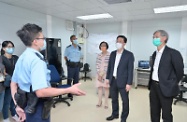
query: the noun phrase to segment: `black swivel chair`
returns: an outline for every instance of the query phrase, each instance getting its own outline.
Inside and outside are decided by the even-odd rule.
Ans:
[[[187,98],[183,98],[183,93],[186,92],[187,92],[187,88],[183,86],[185,85],[182,84],[187,83],[187,75],[185,76],[184,77],[181,81],[181,85],[179,85],[179,92],[178,96],[175,97],[176,101],[175,99],[174,104],[175,106],[177,102],[181,101],[187,103]]]
[[[87,78],[88,79],[92,80],[92,78],[87,76],[87,73],[91,72],[90,67],[88,63],[85,63],[83,67],[83,68],[84,69],[79,72],[84,73],[84,77],[80,78],[83,79],[84,79],[85,82]]]
[[[48,68],[51,72],[51,80],[50,82],[52,87],[61,88],[66,88],[71,87],[71,86],[64,84],[66,85],[62,84],[62,81],[67,79],[65,75],[64,74],[63,72],[61,78],[57,70],[54,65],[48,65]],[[69,106],[70,106],[70,103],[67,101],[65,100],[70,99],[72,102],[73,98],[69,97],[62,97],[62,95],[58,95],[60,96],[56,96],[53,100],[54,100],[53,106],[55,109],[55,105],[60,102],[64,102],[65,103]]]

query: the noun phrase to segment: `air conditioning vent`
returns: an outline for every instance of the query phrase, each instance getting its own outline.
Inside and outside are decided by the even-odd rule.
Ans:
[[[123,3],[132,2],[132,0],[104,0],[106,3],[111,4],[116,4]]]

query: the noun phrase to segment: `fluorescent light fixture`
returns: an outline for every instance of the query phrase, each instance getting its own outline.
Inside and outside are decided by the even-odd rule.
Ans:
[[[154,13],[162,13],[175,12],[183,11],[187,11],[187,5],[182,5],[180,6],[176,6],[164,7],[158,8],[154,8]]]
[[[79,19],[86,20],[101,19],[112,18],[114,17],[110,15],[111,14],[105,13],[104,14],[100,14],[90,15],[84,16],[80,16],[76,17]]]

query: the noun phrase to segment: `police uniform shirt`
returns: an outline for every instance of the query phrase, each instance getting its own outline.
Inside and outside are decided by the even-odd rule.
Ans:
[[[14,82],[18,84],[19,88],[23,90],[23,91],[30,92],[30,87],[32,84],[32,90],[34,91],[45,88],[50,87],[50,82],[49,84],[50,78],[50,72],[47,68],[46,62],[45,62],[40,58],[36,55],[36,53],[41,57],[43,58],[43,55],[39,52],[36,50],[31,48],[27,48],[22,54],[18,60],[16,64],[14,72],[12,78],[12,82]]]
[[[68,60],[72,62],[79,62],[81,57],[82,57],[81,48],[79,46],[73,47],[75,46],[71,45],[67,47],[66,47],[65,51],[64,56],[67,57]]]

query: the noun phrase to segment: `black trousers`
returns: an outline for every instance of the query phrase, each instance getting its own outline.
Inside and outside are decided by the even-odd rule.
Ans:
[[[72,79],[73,81],[73,85],[78,83],[79,81],[79,73],[80,69],[81,68],[77,67],[72,68],[68,66],[68,80],[67,84],[70,85],[72,85]]]
[[[111,85],[111,90],[112,106],[112,115],[115,116],[119,116],[119,102],[118,98],[119,94],[120,93],[122,100],[122,105],[123,107],[121,117],[122,120],[126,121],[127,118],[129,113],[129,95],[128,97],[129,93],[127,91],[126,93],[125,85],[124,88],[118,88],[117,86],[117,82],[114,77]]]
[[[154,81],[152,81],[152,83],[150,91],[150,105],[151,111],[150,109],[151,115],[151,122],[160,122],[160,117],[161,111],[162,109],[162,116],[163,122],[173,122],[172,109],[172,107],[173,97],[166,97],[163,95],[159,85],[160,84]]]

